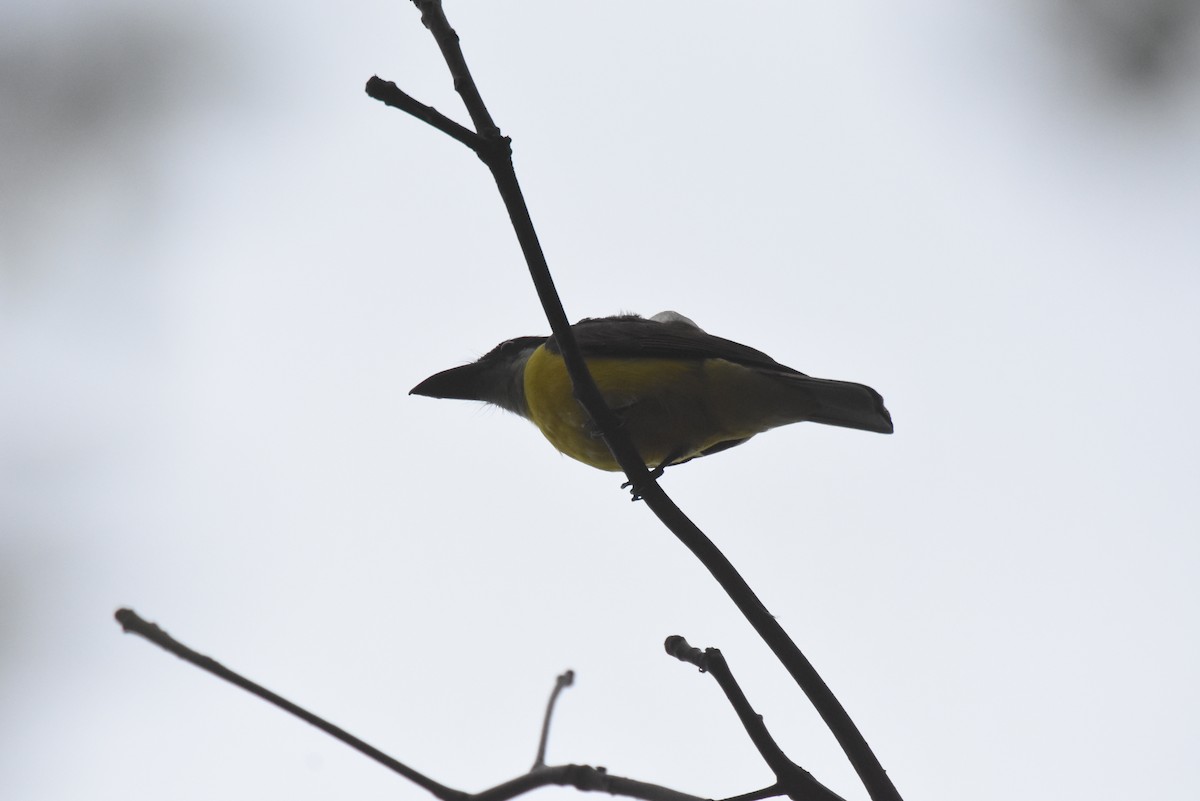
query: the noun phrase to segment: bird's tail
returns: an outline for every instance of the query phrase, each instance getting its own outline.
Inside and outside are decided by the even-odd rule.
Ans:
[[[894,431],[892,420],[880,394],[870,387],[856,383],[815,378],[799,374],[775,374],[777,379],[789,398],[788,406],[793,409],[796,416],[793,421],[806,420],[824,424],[880,433],[890,434]]]

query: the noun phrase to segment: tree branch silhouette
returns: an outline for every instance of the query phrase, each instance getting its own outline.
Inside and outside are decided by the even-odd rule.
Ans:
[[[181,643],[157,625],[143,619],[131,609],[118,609],[114,616],[125,632],[138,635],[184,660],[298,717],[423,788],[442,801],[504,801],[538,788],[551,785],[568,786],[584,791],[597,791],[649,801],[704,801],[701,798],[658,785],[609,774],[604,768],[573,764],[546,766],[543,759],[554,701],[563,688],[571,683],[572,671],[559,676],[548,707],[539,747],[539,760],[530,771],[481,792],[471,793],[448,787],[424,775],[317,715],[233,671],[214,659],[200,653]]]
[[[545,757],[548,741],[551,721],[557,700],[563,689],[572,685],[574,680],[574,672],[569,670],[557,677],[555,685],[546,708],[542,730],[537,753],[532,768],[534,770],[545,766]]]
[[[441,0],[411,0],[420,11],[422,22],[434,37],[475,128],[476,140],[447,131],[445,116],[414,101],[392,102],[405,93],[375,76],[366,83],[367,95],[403,109],[472,148],[490,169],[507,210],[537,292],[572,381],[575,396],[591,418],[628,479],[635,499],[641,498],[667,528],[702,562],[802,689],[833,734],[874,801],[903,801],[863,736],[832,691],[725,556],[665,493],[604,401],[579,350],[547,264],[512,163],[510,141],[493,121],[467,66],[457,34],[446,18]]]
[[[307,722],[413,782],[443,801],[465,801],[470,795],[447,787],[427,777],[331,723],[233,671],[212,658],[195,651],[179,642],[158,626],[143,619],[130,608],[118,609],[114,616],[126,633],[132,633],[142,637],[184,660],[251,693]]]
[[[846,801],[818,781],[806,770],[787,757],[766,728],[762,716],[755,712],[733,675],[720,649],[708,648],[703,651],[689,645],[682,636],[675,635],[667,638],[664,644],[667,653],[682,661],[687,662],[712,675],[726,696],[755,747],[777,778],[776,785],[761,792],[774,791],[774,795],[784,794],[794,799],[809,801]]]

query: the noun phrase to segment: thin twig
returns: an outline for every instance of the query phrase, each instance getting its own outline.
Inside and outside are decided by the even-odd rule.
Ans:
[[[331,723],[233,671],[211,658],[195,651],[179,642],[155,624],[146,621],[130,609],[119,609],[114,616],[125,632],[139,635],[182,659],[235,685],[298,717],[408,779],[444,801],[467,801],[471,796],[461,791],[446,787],[398,761]]]
[[[603,768],[570,764],[538,768],[514,779],[472,796],[472,801],[505,801],[538,788],[551,785],[568,786],[587,792],[601,792],[649,801],[705,801],[699,797],[654,784],[612,775]]]
[[[719,800],[722,801],[762,801],[762,799],[777,797],[786,794],[784,789],[777,783],[768,787],[755,791]]]
[[[690,663],[713,676],[737,715],[753,744],[777,778],[777,786],[791,798],[809,801],[846,801],[821,783],[806,770],[787,757],[767,729],[761,715],[755,712],[738,683],[719,649],[709,648],[702,651],[689,645],[682,636],[671,636],[664,643],[667,653],[682,661]]]
[[[551,721],[557,700],[563,689],[572,685],[574,680],[574,674],[571,669],[558,676],[546,707],[539,744],[532,771],[546,766],[545,759]]]
[[[500,132],[483,102],[482,97],[466,64],[457,33],[451,26],[444,13],[441,0],[413,0],[414,5],[420,10],[422,22],[434,37],[452,76],[454,88],[459,93],[477,131],[482,137],[498,137]]]
[[[368,95],[388,105],[405,111],[477,152],[481,142],[479,135],[448,117],[432,107],[421,103],[397,87],[395,83],[374,76],[366,83],[366,91]]]

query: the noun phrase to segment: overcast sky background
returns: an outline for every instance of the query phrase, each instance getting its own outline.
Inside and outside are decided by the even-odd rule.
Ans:
[[[771,780],[711,679],[663,655],[667,634],[721,649],[787,753],[848,800],[867,796],[798,689],[691,556],[607,475],[557,455],[526,421],[466,404],[406,395],[427,374],[473,359],[504,338],[548,331],[488,172],[465,148],[361,92],[373,73],[465,121],[433,42],[410,3],[15,3],[0,9],[0,793],[5,799],[424,798],[424,793],[313,729],[134,638],[122,636],[110,614],[127,604],[189,644],[332,720],[441,782],[473,792],[517,775],[532,762],[544,702],[559,671],[578,672],[555,720],[549,761],[605,765],[611,772],[714,798],[755,790]],[[673,309],[810,374],[870,383],[884,395],[897,423],[894,437],[799,425],[667,473],[666,489],[722,547],[841,698],[906,799],[1195,799],[1200,738],[1200,422],[1200,57],[1195,3],[945,2],[807,4],[456,2],[447,8],[493,115],[514,141],[517,169],[570,318]]]

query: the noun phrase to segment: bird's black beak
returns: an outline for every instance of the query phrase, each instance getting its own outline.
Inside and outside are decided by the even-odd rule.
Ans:
[[[446,370],[429,377],[410,390],[410,394],[439,398],[470,400],[484,400],[490,393],[489,369],[493,366],[476,362],[466,365]]]
[[[412,389],[409,393],[430,397],[482,401],[523,416],[529,416],[524,400],[523,383],[524,367],[531,353],[545,341],[545,337],[531,336],[507,340],[472,363],[440,372],[428,378]]]

